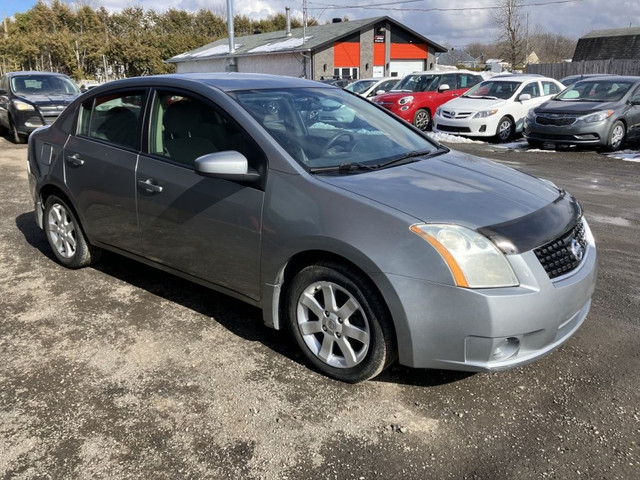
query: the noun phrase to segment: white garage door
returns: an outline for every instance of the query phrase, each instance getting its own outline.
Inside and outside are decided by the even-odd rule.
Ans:
[[[396,61],[390,61],[390,76],[402,77],[407,74],[413,72],[422,71],[425,69],[424,60],[404,60],[400,61],[398,60]]]

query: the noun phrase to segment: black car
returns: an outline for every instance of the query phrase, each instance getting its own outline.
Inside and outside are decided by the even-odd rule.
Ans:
[[[69,104],[79,95],[80,91],[74,82],[67,76],[62,74],[49,72],[19,72],[6,73],[0,80],[0,130],[7,129],[15,143],[23,143],[30,133],[40,126],[51,124],[65,108]]]

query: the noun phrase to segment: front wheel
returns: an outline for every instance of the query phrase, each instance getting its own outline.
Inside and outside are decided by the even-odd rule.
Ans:
[[[21,144],[26,142],[25,138],[19,134],[17,128],[14,123],[10,119],[10,132],[13,143],[17,144]]]
[[[289,328],[296,342],[308,360],[325,375],[345,382],[354,383],[370,379],[382,372],[397,356],[394,336],[389,315],[380,300],[378,294],[363,275],[348,267],[339,264],[327,262],[306,267],[295,276],[288,290],[287,305]]]
[[[429,111],[425,109],[419,109],[416,113],[414,117],[414,126],[423,131],[427,131],[430,127],[431,123],[431,115]]]
[[[496,132],[495,139],[499,142],[505,142],[509,140],[512,136],[514,132],[514,123],[510,118],[505,116],[506,117],[502,117],[498,124]]]
[[[74,269],[87,266],[99,256],[100,250],[93,247],[88,243],[77,219],[74,213],[62,199],[52,195],[46,200],[44,212],[44,228],[47,239],[58,261],[66,267]]]
[[[625,126],[621,121],[617,120],[613,125],[610,131],[607,139],[607,143],[605,147],[606,150],[611,152],[619,150],[624,142],[626,135],[626,130]]]

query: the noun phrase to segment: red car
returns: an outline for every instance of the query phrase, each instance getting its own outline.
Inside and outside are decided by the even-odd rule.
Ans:
[[[421,130],[425,131],[430,128],[433,115],[439,106],[467,91],[470,88],[483,80],[482,76],[474,72],[458,70],[459,71],[433,71],[419,72],[406,75],[391,91],[375,97],[373,101],[379,105],[384,107]]]

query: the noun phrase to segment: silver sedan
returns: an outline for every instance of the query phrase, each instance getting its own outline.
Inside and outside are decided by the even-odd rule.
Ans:
[[[338,88],[300,79],[250,74],[185,74],[127,79],[95,87],[72,103],[53,125],[38,129],[29,139],[28,168],[37,224],[42,227],[57,261],[72,269],[91,265],[105,248],[241,299],[262,309],[265,325],[288,330],[310,364],[326,375],[351,383],[373,378],[394,361],[413,367],[482,371],[502,370],[534,361],[567,341],[586,319],[596,281],[596,246],[578,200],[552,184],[483,159],[450,151],[382,108]]]

